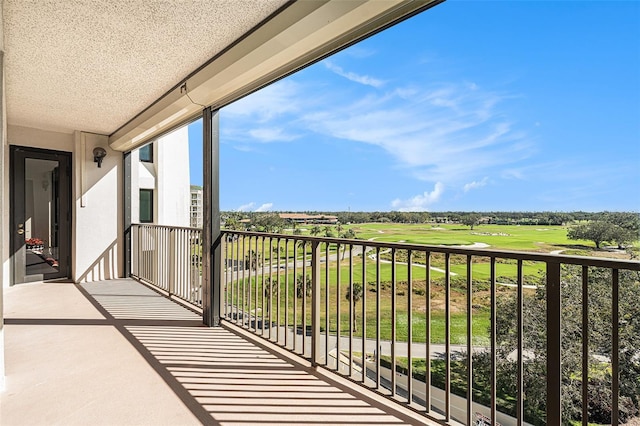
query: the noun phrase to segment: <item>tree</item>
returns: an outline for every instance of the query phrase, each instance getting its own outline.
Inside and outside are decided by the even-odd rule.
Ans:
[[[273,295],[277,294],[278,290],[277,283],[276,281],[272,281],[271,277],[266,277],[264,281],[263,291],[264,293],[265,298],[267,298],[267,302],[266,310],[269,314],[271,302],[270,304],[269,301]]]
[[[610,387],[611,383],[610,363],[607,359],[611,353],[611,272],[601,268],[589,268],[588,278],[589,338],[589,389],[588,401],[589,421],[601,424],[611,423],[612,400]],[[561,287],[562,301],[562,337],[561,345],[562,357],[561,374],[563,425],[581,417],[582,326],[582,274],[580,266],[563,266]],[[640,307],[637,303],[637,295],[640,290],[640,274],[630,271],[619,271],[619,313],[620,317],[619,340],[620,388],[619,409],[620,420],[624,422],[637,414],[640,401],[640,361],[638,349],[640,345]],[[543,422],[546,403],[546,323],[545,319],[546,303],[545,279],[541,278],[534,296],[525,294],[523,310],[524,326],[523,338],[526,357],[524,376],[525,402],[525,420],[536,425]],[[499,297],[496,313],[498,389],[511,396],[516,395],[515,362],[512,357],[517,343],[516,312],[517,301],[514,293]],[[474,356],[474,369],[490,371],[490,367],[481,356]]]
[[[460,218],[461,223],[462,223],[467,226],[470,226],[470,229],[473,230],[474,226],[478,225],[481,217],[480,214],[475,213],[472,213],[464,215]]]
[[[357,333],[357,315],[355,314],[357,302],[360,301],[363,295],[363,288],[361,283],[354,283],[348,288],[346,296],[347,301],[352,301],[353,315],[352,314],[353,322],[353,331]]]
[[[340,235],[341,238],[348,239],[354,239],[356,238],[356,234],[354,230],[352,229],[348,229]],[[344,260],[346,253],[347,244],[343,244],[342,260]]]
[[[312,236],[316,236],[320,234],[322,231],[320,227],[321,226],[315,225],[311,228],[310,233]]]
[[[334,237],[334,235],[333,230],[331,226],[325,226],[324,229],[324,236],[328,238]]]
[[[297,276],[296,281],[296,298],[302,298],[305,296],[310,296],[312,288],[312,282],[311,278],[308,274],[305,279],[302,274]]]
[[[245,262],[245,268],[249,268],[249,266],[253,269],[255,270],[261,263],[261,257],[255,250],[251,249],[249,252],[248,258]]]
[[[570,228],[567,233],[567,237],[572,240],[589,240],[594,242],[597,249],[600,249],[601,244],[604,242],[610,242],[614,241],[622,234],[619,226],[603,220],[593,220],[586,223],[576,225]]]
[[[259,231],[268,233],[275,232],[279,232],[283,229],[285,224],[283,218],[282,220],[278,214],[268,213],[260,213],[254,215],[251,221],[253,226]]]

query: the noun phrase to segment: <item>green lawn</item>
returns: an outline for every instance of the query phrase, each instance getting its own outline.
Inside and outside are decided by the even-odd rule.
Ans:
[[[351,226],[360,238],[384,242],[396,242],[403,241],[414,244],[439,245],[468,245],[476,243],[485,243],[496,249],[538,251],[549,246],[555,246],[559,249],[565,249],[567,245],[579,245],[593,246],[593,242],[585,241],[574,241],[566,239],[567,228],[563,226],[541,226],[495,225],[478,225],[472,230],[468,227],[462,225],[440,224],[436,225],[426,224],[384,224],[372,223],[370,224],[360,224]]]

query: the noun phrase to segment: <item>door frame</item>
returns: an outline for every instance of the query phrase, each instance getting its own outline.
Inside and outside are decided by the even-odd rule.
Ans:
[[[9,208],[10,221],[9,237],[10,243],[10,285],[33,281],[55,279],[71,278],[72,266],[71,262],[72,220],[73,215],[72,190],[72,153],[70,152],[11,145],[10,150],[9,178],[10,199]],[[17,217],[18,187],[24,192],[24,163],[18,163],[21,158],[29,158],[55,161],[59,162],[59,192],[60,214],[58,226],[59,250],[59,273],[54,276],[36,275],[27,276],[25,271],[22,276],[31,278],[16,283],[16,279],[19,275],[16,270],[18,263],[18,250],[26,250],[26,246],[19,241]],[[22,174],[22,181],[18,181],[18,173]]]

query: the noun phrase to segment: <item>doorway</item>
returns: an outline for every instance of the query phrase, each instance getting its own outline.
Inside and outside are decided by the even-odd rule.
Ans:
[[[71,215],[71,153],[25,147],[11,146],[10,210],[12,274],[12,284],[70,277]]]

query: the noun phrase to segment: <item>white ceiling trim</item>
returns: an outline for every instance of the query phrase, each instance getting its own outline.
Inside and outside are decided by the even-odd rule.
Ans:
[[[250,93],[407,17],[439,3],[444,0],[422,0],[418,1],[398,0],[327,0],[323,1],[301,1],[291,4],[195,72],[110,136],[109,143],[112,149],[128,152],[163,133],[200,115],[204,106],[222,107]]]

